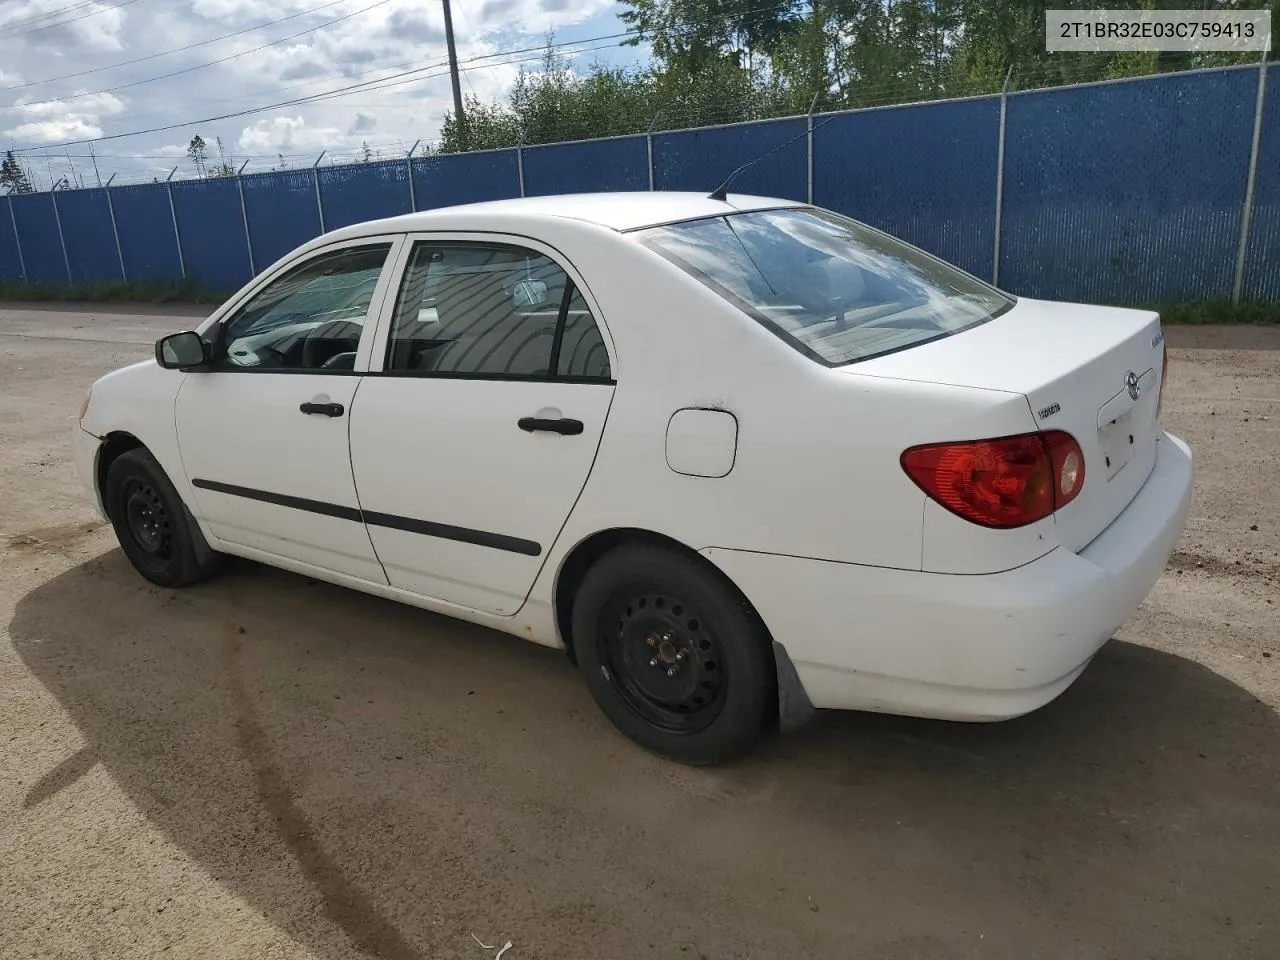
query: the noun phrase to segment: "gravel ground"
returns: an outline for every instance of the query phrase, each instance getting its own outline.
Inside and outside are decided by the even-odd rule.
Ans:
[[[509,940],[504,960],[634,958],[1047,958],[1270,958],[1280,956],[1280,328],[1174,328],[1166,420],[1198,453],[1197,489],[1187,534],[1150,599],[1065,696],[1032,716],[998,725],[963,725],[836,713],[730,767],[696,771],[653,758],[614,734],[561,654],[479,628],[244,562],[209,584],[177,593],[151,587],[132,572],[77,488],[66,445],[84,389],[100,373],[147,355],[155,336],[190,324],[175,311],[0,309],[0,810],[0,956],[17,958],[490,958]]]

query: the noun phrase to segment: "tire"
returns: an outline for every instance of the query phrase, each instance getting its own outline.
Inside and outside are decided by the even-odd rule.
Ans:
[[[212,574],[220,564],[221,555],[213,552],[190,521],[182,501],[163,469],[147,450],[139,448],[124,452],[112,462],[107,473],[104,492],[104,504],[123,552],[142,576],[160,586],[174,588],[194,583]]]
[[[590,691],[601,709],[620,732],[657,754],[689,765],[708,765],[735,759],[754,745],[776,712],[776,676],[768,634],[750,606],[714,568],[678,550],[649,543],[620,546],[601,557],[586,573],[577,592],[572,611],[574,650]]]

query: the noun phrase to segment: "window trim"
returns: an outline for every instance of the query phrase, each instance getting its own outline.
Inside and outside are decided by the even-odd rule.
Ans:
[[[395,266],[392,289],[386,296],[377,331],[371,346],[370,368],[362,375],[421,379],[543,383],[561,383],[616,386],[618,362],[613,341],[596,299],[568,258],[557,248],[539,238],[496,231],[417,231],[405,235]],[[401,288],[415,249],[420,244],[472,244],[484,246],[506,246],[522,248],[547,257],[564,272],[569,281],[565,289],[579,291],[590,310],[608,357],[610,369],[609,378],[568,377],[556,375],[554,366],[550,366],[548,375],[388,370],[391,336]],[[559,344],[566,301],[563,297],[552,351]]]
[[[403,234],[380,234],[348,239],[309,249],[304,246],[259,275],[225,302],[198,330],[203,339],[211,343],[216,351],[220,349],[227,325],[245,307],[274,283],[296,269],[323,257],[371,246],[388,246],[388,251],[372,295],[361,334],[352,370],[331,370],[300,368],[225,367],[209,365],[207,373],[342,376],[367,376],[373,342],[381,323],[387,297],[404,242]]]

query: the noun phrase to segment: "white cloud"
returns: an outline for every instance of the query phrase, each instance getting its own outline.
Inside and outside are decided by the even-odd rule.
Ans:
[[[400,156],[416,140],[435,141],[452,100],[445,58],[441,4],[416,0],[393,0],[328,27],[326,22],[369,5],[374,0],[346,0],[327,9],[225,39],[214,38],[316,7],[325,0],[148,0],[104,11],[107,0],[95,0],[94,6],[63,15],[62,20],[98,9],[96,14],[30,36],[0,38],[0,88],[30,85],[0,92],[0,134],[18,149],[183,124],[97,144],[94,148],[104,177],[115,171],[148,179],[165,161],[185,158],[185,144],[197,133],[212,145],[217,136],[254,170],[274,166],[281,152],[293,163],[309,163],[324,149],[328,158],[353,155],[365,140],[375,152]],[[454,24],[463,68],[474,58],[505,50],[540,46],[549,28],[563,41],[620,32],[612,0],[454,0]],[[463,92],[487,99],[503,96],[516,76],[518,65],[489,63],[463,73]],[[202,120],[390,77],[424,66],[413,82],[380,88],[375,85],[339,96],[238,117]],[[0,0],[0,34],[22,30],[19,21],[69,5],[70,0]],[[624,47],[613,56],[632,61],[637,52]],[[77,146],[70,153],[87,161],[88,146]],[[585,54],[584,60],[611,54],[604,50]],[[176,47],[213,41],[178,53]],[[91,95],[59,100],[89,90]]]
[[[130,13],[128,6],[101,0],[86,6],[68,4],[62,0],[27,0],[0,6],[0,26],[10,38],[9,42],[41,50],[44,57],[61,58],[69,50],[116,51],[123,49],[122,34]]]
[[[19,142],[50,143],[103,136],[102,120],[123,111],[125,106],[121,99],[109,93],[97,93],[63,102],[17,103],[14,108],[19,117],[17,125],[4,130],[5,135]]]
[[[305,119],[301,116],[291,117],[275,117],[258,121],[243,130],[237,142],[238,149],[246,153],[258,155],[299,151],[320,151],[344,140],[338,129],[330,127],[308,127]]]
[[[103,135],[102,126],[78,116],[69,116],[62,119],[24,123],[3,132],[16,140],[37,143],[52,143],[75,139],[97,138]]]

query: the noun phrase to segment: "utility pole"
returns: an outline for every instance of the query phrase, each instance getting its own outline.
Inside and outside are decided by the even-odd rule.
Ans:
[[[443,0],[444,19],[455,112],[455,118],[458,128],[460,144],[464,150],[468,148],[468,140],[466,122],[463,107],[457,58],[451,14],[450,0]]]

